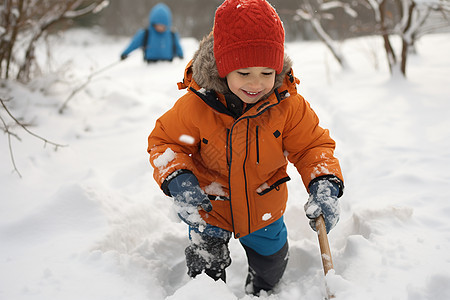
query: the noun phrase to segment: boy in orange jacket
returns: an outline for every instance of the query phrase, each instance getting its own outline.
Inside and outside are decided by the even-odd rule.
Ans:
[[[188,273],[192,278],[203,272],[215,279],[226,279],[225,270],[231,263],[228,244],[232,234],[240,241],[246,252],[249,266],[245,292],[256,295],[262,290],[269,291],[279,282],[285,270],[288,258],[287,230],[283,218],[288,197],[286,183],[290,179],[286,172],[288,161],[295,165],[310,196],[304,207],[311,226],[315,230],[314,220],[320,215],[324,215],[327,231],[333,228],[339,220],[338,198],[343,194],[343,179],[338,161],[334,156],[335,142],[331,139],[327,130],[320,127],[318,118],[310,106],[297,91],[298,79],[294,77],[291,60],[284,54],[284,30],[281,20],[272,6],[264,0],[226,0],[216,11],[213,32],[202,40],[193,59],[186,68],[183,82],[178,87],[189,89],[171,109],[158,119],[155,127],[148,139],[148,149],[155,179],[165,193],[173,198],[179,217],[189,225],[190,244],[185,250]]]

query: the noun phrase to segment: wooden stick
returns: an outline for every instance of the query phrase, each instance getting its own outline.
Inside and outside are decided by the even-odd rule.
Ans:
[[[316,227],[318,236],[319,244],[324,272],[325,276],[327,274],[329,270],[333,269],[333,265],[331,253],[330,249],[327,235],[326,228],[323,216],[321,214],[316,220]]]
[[[324,272],[325,276],[332,269],[334,268],[330,249],[327,234],[324,218],[321,214],[316,220],[316,228],[318,236],[319,244],[321,255]],[[330,294],[330,293],[327,286],[328,299],[333,298],[334,298],[334,295]]]

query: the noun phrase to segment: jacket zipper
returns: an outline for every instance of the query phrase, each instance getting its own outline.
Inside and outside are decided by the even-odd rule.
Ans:
[[[229,164],[228,177],[229,188],[230,202],[230,206],[232,222],[233,232],[235,233],[235,237],[238,238],[240,237],[240,233],[236,233],[235,228],[233,210],[232,199],[231,176],[232,151],[232,143],[231,136],[235,125],[240,121],[247,119],[247,127],[246,154],[243,165],[244,177],[244,181],[246,193],[247,204],[248,222],[248,228],[250,233],[251,231],[250,209],[248,205],[248,198],[247,181],[245,169],[245,163],[247,158],[248,152],[248,131],[249,123],[250,119],[257,117],[267,110],[271,107],[276,105],[280,103],[281,99],[279,93],[275,89],[275,94],[277,98],[278,102],[274,104],[264,108],[264,110],[259,111],[257,114],[249,117],[240,118],[232,125],[231,129],[227,129],[227,151],[229,151],[227,156],[227,160]]]
[[[227,128],[226,131],[227,132],[226,135],[226,155],[227,165],[230,170],[230,161],[229,150],[230,146],[229,148],[230,134],[230,129]]]
[[[251,120],[247,119],[246,142],[246,146],[245,148],[246,150],[245,157],[244,159],[242,168],[243,168],[244,179],[245,189],[245,193],[247,205],[248,228],[248,232],[250,233],[251,231],[251,226],[250,209],[248,191],[247,177],[246,170],[246,164],[248,156],[249,150],[249,127],[250,121]]]
[[[257,124],[256,129],[256,156],[257,156],[256,160],[256,164],[259,164],[260,155],[259,154],[259,127]]]

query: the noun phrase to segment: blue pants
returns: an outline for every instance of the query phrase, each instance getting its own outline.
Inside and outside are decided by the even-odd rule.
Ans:
[[[250,293],[256,294],[261,290],[270,290],[278,283],[282,276],[286,267],[288,258],[288,254],[287,231],[282,216],[280,219],[265,227],[239,239],[244,248],[248,259],[249,271],[246,284],[246,290]],[[228,247],[228,243],[231,237],[231,232],[225,230],[215,226],[207,225],[205,229],[200,232],[197,228],[193,227],[189,228],[190,245],[185,250],[188,273],[192,278],[203,272],[216,280],[221,279],[225,281],[226,277],[225,269],[231,264],[231,260]]]

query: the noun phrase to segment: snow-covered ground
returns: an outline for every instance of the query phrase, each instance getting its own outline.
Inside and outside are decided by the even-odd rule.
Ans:
[[[228,283],[214,282],[205,275],[191,281],[186,274],[183,251],[187,243],[186,226],[178,220],[172,209],[171,200],[163,195],[154,181],[146,150],[146,140],[156,120],[185,91],[178,91],[176,84],[182,77],[185,64],[197,48],[197,40],[182,39],[186,59],[145,65],[139,52],[96,75],[89,84],[72,98],[63,114],[57,112],[70,93],[86,82],[89,74],[117,62],[129,38],[111,38],[94,31],[73,30],[54,40],[53,59],[42,64],[44,70],[54,72],[35,80],[28,87],[12,82],[1,82],[0,97],[13,99],[7,105],[16,116],[23,116],[30,130],[54,142],[67,145],[57,149],[15,128],[22,141],[12,139],[14,155],[21,178],[14,171],[9,155],[7,136],[3,134],[0,143],[0,299],[10,300],[33,299],[136,299],[204,300],[253,299],[244,293],[243,285],[246,275],[246,256],[237,239],[230,242],[233,262],[228,271]],[[287,43],[287,52],[293,58],[295,75],[301,79],[300,91],[316,110],[324,127],[328,127],[337,142],[336,154],[340,159],[346,181],[346,191],[341,201],[341,221],[329,236],[336,271],[325,279],[338,299],[450,299],[450,172],[450,55],[450,35],[425,36],[417,44],[418,54],[410,57],[407,80],[388,76],[381,40],[364,38],[346,42],[343,46],[352,70],[342,71],[321,43]],[[325,284],[316,235],[309,227],[303,208],[307,195],[294,168],[290,168],[290,198],[286,215],[290,245],[290,261],[282,281],[273,295],[261,295],[261,299],[323,299]],[[8,119],[4,111],[0,110],[1,118]],[[37,54],[45,58],[45,48]]]

